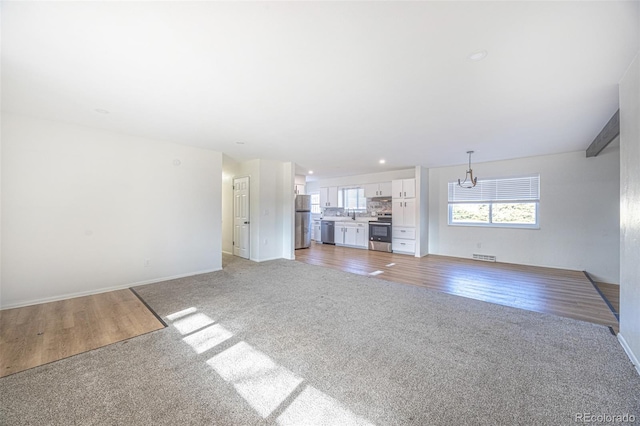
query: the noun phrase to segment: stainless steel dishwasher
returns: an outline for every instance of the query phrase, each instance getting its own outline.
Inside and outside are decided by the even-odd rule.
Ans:
[[[323,244],[330,244],[335,245],[335,235],[334,237],[335,222],[333,221],[321,220],[321,240]]]

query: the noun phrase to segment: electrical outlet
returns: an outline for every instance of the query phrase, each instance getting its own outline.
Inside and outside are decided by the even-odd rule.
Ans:
[[[144,267],[149,267],[150,265],[150,259],[145,259],[144,262]]]

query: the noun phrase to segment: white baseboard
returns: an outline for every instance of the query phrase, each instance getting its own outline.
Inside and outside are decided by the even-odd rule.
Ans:
[[[166,277],[157,278],[126,284],[78,292],[71,293],[43,298],[17,302],[1,306],[0,310],[3,310],[17,308],[45,303],[86,296],[104,293],[117,290],[161,282],[176,279],[222,270],[222,268],[215,268],[217,269],[212,269],[193,272]]]
[[[223,249],[222,253],[225,254],[229,255],[233,255],[233,254],[232,252],[224,251]]]
[[[263,262],[270,261],[274,260],[283,259],[283,257],[270,257],[272,258],[258,259],[257,259],[253,261],[259,262]]]
[[[619,333],[618,332],[617,336],[620,343],[629,358],[635,367],[636,371],[640,374],[640,363],[638,359],[629,346],[623,336]]]

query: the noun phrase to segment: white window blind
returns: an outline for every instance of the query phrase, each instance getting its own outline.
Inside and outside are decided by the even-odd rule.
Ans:
[[[448,199],[449,203],[457,203],[455,202],[470,203],[509,202],[535,202],[539,201],[540,195],[540,180],[539,175],[530,175],[532,176],[477,180],[477,185],[472,188],[461,188],[456,181],[448,183]]]

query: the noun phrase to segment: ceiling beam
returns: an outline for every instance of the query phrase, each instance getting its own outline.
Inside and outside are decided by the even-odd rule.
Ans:
[[[586,150],[586,157],[595,157],[612,141],[620,134],[620,127],[619,108]]]

